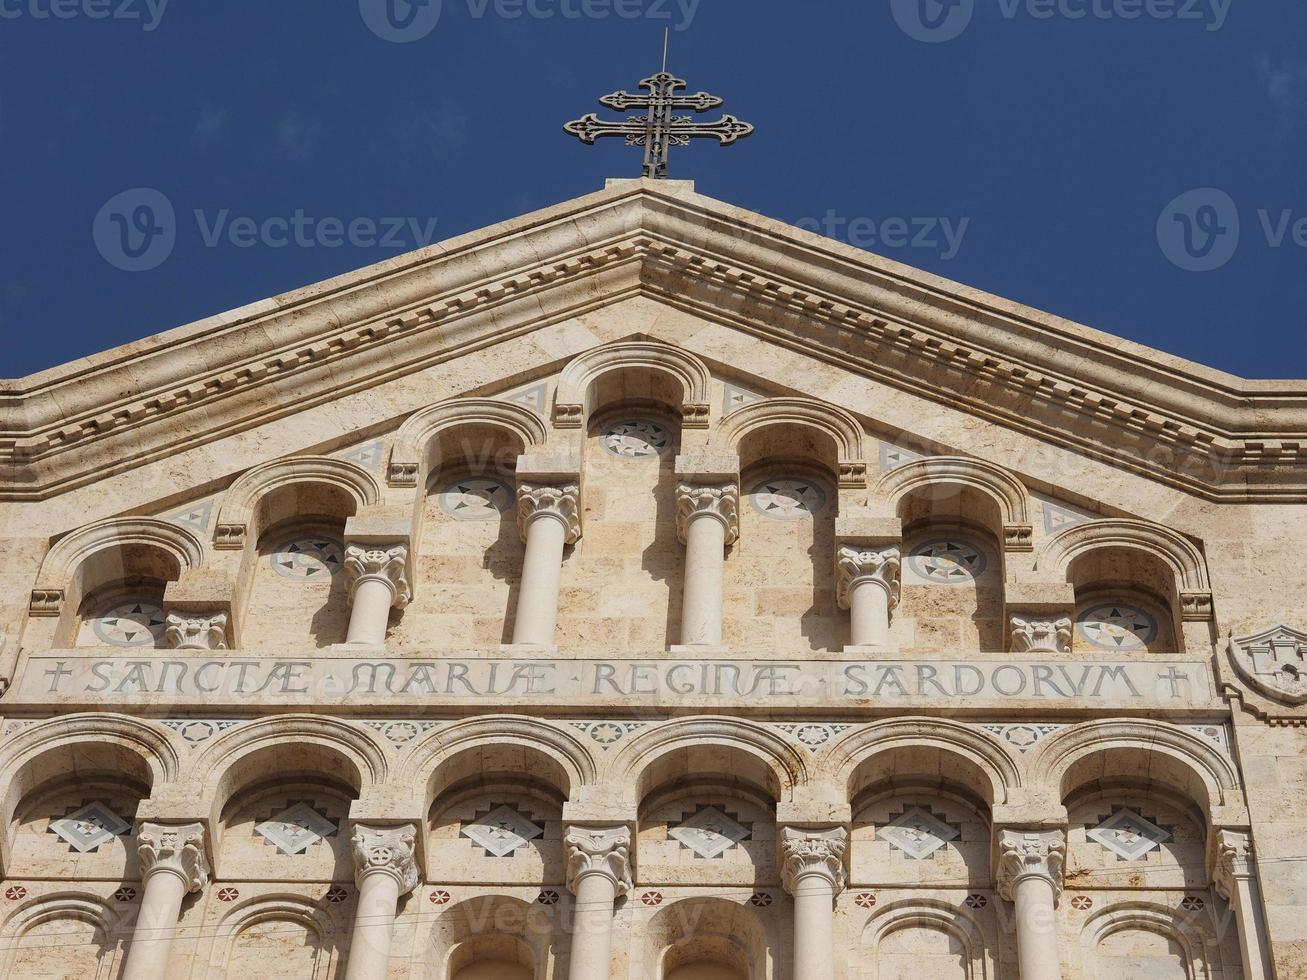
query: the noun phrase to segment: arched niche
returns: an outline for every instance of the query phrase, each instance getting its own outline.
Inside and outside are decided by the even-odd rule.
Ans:
[[[783,397],[766,399],[743,406],[723,418],[712,434],[713,445],[738,455],[744,468],[771,460],[788,458],[806,461],[830,474],[833,483],[842,491],[841,502],[852,506],[866,503],[867,465],[864,432],[859,422],[844,410],[812,399]]]
[[[536,980],[535,955],[529,944],[515,935],[480,935],[458,944],[450,951],[448,971],[449,980]]]
[[[967,911],[934,899],[904,899],[887,904],[873,912],[863,929],[861,945],[867,952],[859,961],[864,965],[858,980],[914,980],[923,976],[936,980],[991,980],[995,977],[992,953],[981,925]]]
[[[905,524],[924,519],[941,519],[973,523],[986,528],[1007,552],[1029,552],[1032,548],[1032,503],[1027,489],[1015,476],[1000,466],[982,460],[960,457],[931,457],[905,463],[883,475],[873,489],[872,498],[877,506],[902,518]]]
[[[618,404],[656,403],[667,406],[677,417],[683,428],[706,428],[710,418],[710,375],[702,360],[675,346],[654,341],[631,340],[605,345],[588,351],[573,359],[562,372],[555,393],[552,424],[558,429],[584,429],[591,424],[594,414]]]
[[[424,976],[432,980],[499,980],[500,975],[489,971],[496,966],[505,968],[505,978],[521,976],[542,980],[550,976],[560,940],[560,922],[543,907],[504,895],[482,895],[447,906],[434,917],[426,943]]]
[[[1111,903],[1088,918],[1082,928],[1079,942],[1084,975],[1091,980],[1118,980],[1122,977],[1137,974],[1155,980],[1216,980],[1225,974],[1219,944],[1206,931],[1203,920],[1155,900],[1139,899]]]
[[[216,929],[201,930],[198,944],[210,967],[206,976],[239,980],[255,977],[283,980],[326,980],[338,974],[340,937],[348,933],[348,924],[334,920],[328,912],[302,896],[272,892],[241,901],[226,912]]]
[[[396,433],[388,471],[388,482],[395,487],[425,487],[443,471],[459,471],[506,476],[513,472],[517,456],[544,445],[547,439],[547,432],[542,420],[531,410],[511,403],[481,398],[465,398],[440,403],[411,415]]]
[[[1082,552],[1067,564],[1066,574],[1075,591],[1076,611],[1073,649],[1079,653],[1106,650],[1128,654],[1177,652],[1180,648],[1180,636],[1176,628],[1179,601],[1173,568],[1158,555],[1126,547],[1106,546]]]
[[[643,975],[650,980],[761,980],[772,975],[775,937],[771,935],[756,910],[743,903],[717,897],[682,898],[663,906],[649,917],[643,929],[642,963],[653,968]]]
[[[127,923],[101,898],[72,891],[59,890],[29,900],[10,913],[0,930],[0,974],[7,977],[46,978],[117,976],[124,958]]]

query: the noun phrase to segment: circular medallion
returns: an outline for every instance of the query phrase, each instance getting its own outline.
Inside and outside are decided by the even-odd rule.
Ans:
[[[92,630],[102,643],[119,647],[138,647],[153,646],[162,639],[165,631],[166,619],[163,609],[155,603],[130,601],[117,604],[101,613],[91,621]]]
[[[917,575],[932,583],[959,585],[971,583],[983,573],[987,565],[985,553],[972,542],[961,538],[947,538],[921,544],[911,552],[909,564]]]
[[[1139,607],[1126,603],[1100,603],[1084,611],[1079,617],[1079,630],[1082,637],[1091,644],[1099,648],[1115,650],[1139,650],[1144,648],[1157,637],[1158,625],[1155,618]]]
[[[793,478],[780,478],[759,483],[750,494],[750,500],[755,510],[771,519],[781,521],[801,521],[811,517],[822,510],[826,501],[825,491],[813,481]]]
[[[327,580],[343,567],[343,546],[337,541],[323,537],[305,537],[289,541],[270,557],[273,569],[283,577],[299,580]]]
[[[606,452],[619,458],[634,459],[656,458],[666,453],[673,446],[670,432],[657,422],[645,419],[619,421],[607,427],[602,433],[601,444]]]
[[[509,509],[513,502],[513,493],[507,485],[500,481],[486,478],[471,478],[456,482],[439,495],[439,503],[443,510],[455,519],[465,521],[482,521],[497,520],[501,514]]]

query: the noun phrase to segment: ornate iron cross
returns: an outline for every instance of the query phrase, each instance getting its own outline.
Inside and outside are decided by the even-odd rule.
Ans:
[[[647,116],[630,116],[626,122],[603,121],[594,113],[566,124],[565,130],[588,145],[603,137],[624,137],[628,146],[641,146],[645,148],[644,177],[662,179],[668,177],[668,157],[672,146],[688,146],[692,138],[716,138],[722,146],[732,144],[754,133],[755,127],[726,114],[713,123],[696,122],[693,116],[677,116],[675,110],[708,111],[723,105],[723,98],[700,92],[692,95],[678,94],[687,87],[687,82],[664,71],[639,83],[649,94],[634,94],[622,91],[603,97],[600,104],[615,110],[648,109]]]

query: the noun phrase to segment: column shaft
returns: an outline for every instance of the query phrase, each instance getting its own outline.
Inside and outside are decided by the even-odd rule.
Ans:
[[[527,526],[526,545],[512,642],[516,644],[549,646],[554,644],[561,579],[561,567],[568,530],[561,521],[543,514],[531,519]]]
[[[605,873],[596,872],[582,875],[574,882],[575,902],[569,972],[569,980],[608,980],[612,953],[612,933],[614,906],[617,895],[616,885],[611,876]]]
[[[724,584],[724,551],[726,543],[726,527],[719,518],[709,514],[697,514],[688,520],[686,528],[686,561],[683,592],[682,617],[682,645],[720,645],[722,640],[722,611]]]
[[[390,949],[400,892],[399,879],[389,872],[376,872],[362,875],[359,881],[359,893],[345,980],[385,980],[388,973]]]
[[[793,980],[831,980],[834,976],[834,887],[828,873],[799,874],[793,881],[794,923]]]
[[[1029,876],[1016,883],[1014,897],[1018,953],[1021,980],[1060,980],[1061,976],[1057,943],[1055,908],[1056,894],[1052,883],[1044,877]]]
[[[157,871],[148,876],[144,882],[142,899],[123,973],[123,980],[165,980],[168,976],[168,962],[183,900],[188,891],[188,884],[180,875],[167,871]]]
[[[889,638],[890,596],[885,585],[877,580],[866,578],[854,582],[850,588],[851,629],[851,642],[853,646],[863,646],[882,647],[887,645]]]
[[[383,647],[394,593],[393,588],[380,578],[370,577],[360,581],[356,587],[347,636],[347,643],[374,647]]]

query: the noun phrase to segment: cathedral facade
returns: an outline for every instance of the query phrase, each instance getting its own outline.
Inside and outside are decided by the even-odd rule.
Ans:
[[[280,978],[284,980],[1303,980],[1307,965],[1307,382],[1249,382],[1069,323],[702,197],[686,182],[637,180],[354,273],[0,387],[0,975],[17,978]]]

